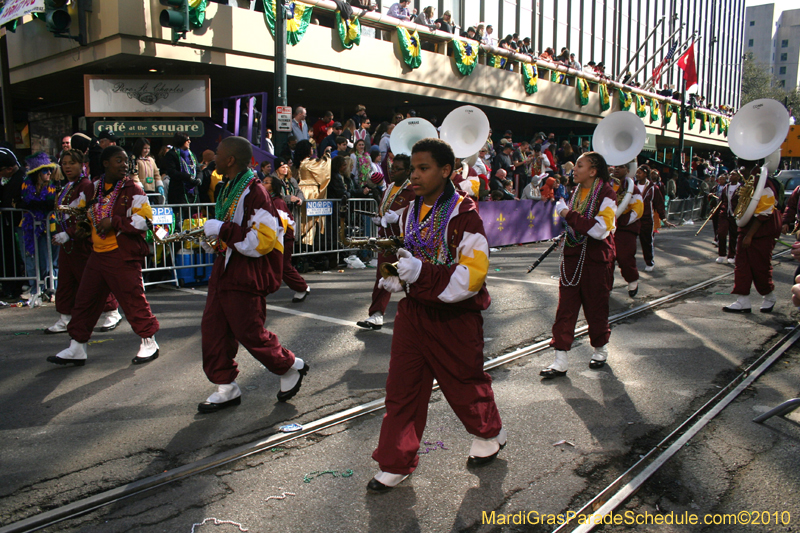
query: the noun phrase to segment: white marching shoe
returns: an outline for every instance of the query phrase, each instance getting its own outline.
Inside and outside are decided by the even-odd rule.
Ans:
[[[99,326],[96,330],[102,332],[110,331],[114,329],[118,326],[122,319],[122,318],[117,308],[115,310],[107,312],[102,313],[98,321]]]
[[[310,292],[310,288],[307,288],[305,291],[297,292],[293,295],[292,303],[296,303],[303,302],[307,297]]]
[[[136,357],[132,361],[133,364],[142,364],[156,359],[159,355],[159,347],[153,336],[148,338],[142,338],[139,350]]]
[[[764,295],[762,303],[760,307],[760,312],[765,313],[771,313],[776,303],[777,299],[775,295],[774,291],[766,295]]]
[[[735,265],[735,257],[731,257],[733,258],[727,258],[727,262],[730,264]]]
[[[229,384],[219,384],[217,391],[210,395],[208,399],[197,406],[200,413],[209,413],[218,411],[233,406],[240,405],[241,401],[241,390],[235,381]]]
[[[540,376],[547,378],[551,378],[565,376],[568,368],[567,351],[555,350],[555,361],[540,372]]]
[[[361,321],[357,322],[356,325],[362,328],[369,329],[377,330],[382,328],[383,322],[383,315],[379,312],[374,312],[368,319]]]
[[[723,312],[736,313],[751,313],[751,304],[749,296],[743,295],[739,295],[735,302],[727,306],[723,307]]]
[[[720,264],[724,264],[727,262],[727,258],[724,256],[718,256],[715,261],[716,263]]]
[[[655,268],[655,263],[651,264],[653,265],[646,265],[645,270],[647,272],[652,272]]]
[[[408,475],[396,474],[380,471],[367,485],[368,490],[380,492],[388,490],[396,486],[408,477]]]
[[[55,334],[65,332],[67,331],[67,326],[71,319],[71,315],[61,314],[59,320],[52,326],[44,330],[44,334]]]
[[[487,464],[495,459],[501,449],[505,447],[507,440],[507,431],[502,427],[497,436],[487,439],[476,437],[473,440],[468,457],[467,464],[471,466],[479,466]]]
[[[55,356],[48,356],[47,361],[55,364],[64,365],[71,364],[75,366],[84,366],[87,358],[86,343],[80,343],[71,338],[70,347],[60,352]]]
[[[602,368],[605,364],[608,357],[608,345],[605,345],[601,347],[595,347],[592,357],[588,366],[592,369],[597,369]]]
[[[299,358],[295,357],[295,360],[291,368],[284,374],[280,376],[280,390],[277,395],[277,399],[282,402],[287,401],[296,395],[300,388],[302,383],[303,377],[308,373],[309,365]]]

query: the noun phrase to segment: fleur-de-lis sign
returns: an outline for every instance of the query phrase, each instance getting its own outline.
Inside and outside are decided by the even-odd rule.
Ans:
[[[535,214],[534,216],[533,212],[530,212],[527,217],[526,217],[529,222],[529,228],[533,228],[534,224],[533,223],[535,219]]]
[[[498,227],[498,231],[502,231],[503,229],[503,224],[506,220],[506,219],[501,212],[499,217],[495,220],[499,223]]]

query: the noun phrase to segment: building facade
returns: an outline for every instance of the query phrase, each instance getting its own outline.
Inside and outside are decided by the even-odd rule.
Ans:
[[[746,54],[752,54],[755,61],[769,71],[774,77],[778,86],[789,92],[800,85],[800,9],[789,10],[783,11],[776,21],[774,4],[766,4],[746,8],[745,23],[744,50]]]

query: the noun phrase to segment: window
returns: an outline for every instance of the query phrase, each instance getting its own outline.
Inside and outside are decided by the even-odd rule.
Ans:
[[[787,40],[782,40],[781,43],[781,48],[788,48],[788,45],[789,41]]]
[[[753,47],[754,41],[753,39],[749,39],[748,43],[748,47]]]
[[[785,80],[779,80],[778,86],[782,88],[785,88]]]
[[[753,26],[755,25],[755,21],[750,21],[749,24],[749,26]]]
[[[779,68],[779,74],[781,75],[785,75],[786,73],[786,67],[784,66]]]
[[[780,56],[780,61],[787,61],[788,57],[788,54],[786,53],[782,53]]]

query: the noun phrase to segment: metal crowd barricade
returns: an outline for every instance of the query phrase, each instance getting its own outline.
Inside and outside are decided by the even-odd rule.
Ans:
[[[21,281],[27,284],[33,277],[26,275],[25,259],[22,244],[22,231],[19,225],[23,215],[31,211],[23,209],[0,208],[0,253],[2,260],[0,274],[0,283],[11,281]],[[48,245],[48,263],[50,274],[44,280],[44,287],[50,289],[54,288],[52,261],[50,247]],[[35,278],[41,280],[39,247],[35,245],[33,261],[35,266]],[[37,222],[35,226],[40,226],[42,222]],[[17,218],[13,215],[17,213]],[[49,230],[47,236],[49,240]]]
[[[700,220],[701,216],[703,201],[703,197],[694,197],[696,198],[678,199],[674,199],[670,201],[667,207],[667,221],[673,221],[677,220],[680,223],[686,220]]]
[[[343,224],[346,237],[368,237],[377,236],[377,230],[369,215],[378,211],[377,202],[371,198],[350,199],[343,207],[341,200],[337,199],[311,200],[294,209],[293,216],[295,220],[295,243],[292,257],[307,257],[317,255],[350,251],[355,251],[356,249],[346,247],[340,240],[340,234]]]

